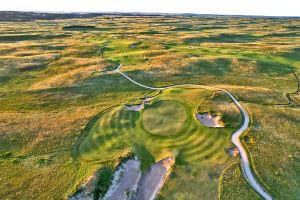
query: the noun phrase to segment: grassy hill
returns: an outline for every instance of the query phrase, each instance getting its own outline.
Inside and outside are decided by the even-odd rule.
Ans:
[[[116,16],[110,15],[91,18],[80,18],[13,22],[1,21],[0,27],[0,196],[5,199],[60,199],[68,197],[98,169],[114,169],[120,161],[119,157],[132,151],[142,158],[145,167],[165,155],[175,154],[177,158],[174,170],[161,192],[159,199],[216,199],[248,199],[259,198],[242,177],[237,158],[230,158],[223,149],[230,146],[230,134],[240,125],[241,117],[228,98],[217,92],[210,91],[185,89],[179,92],[166,91],[159,95],[157,101],[139,114],[132,111],[123,110],[123,105],[140,103],[139,98],[153,94],[150,90],[138,87],[117,74],[106,73],[120,63],[124,65],[122,71],[141,83],[157,87],[176,84],[191,83],[216,86],[232,92],[247,109],[252,117],[251,126],[246,135],[244,142],[251,155],[255,171],[263,185],[279,199],[297,199],[299,195],[299,140],[300,116],[299,112],[300,98],[299,89],[300,59],[300,34],[299,30],[300,22],[298,18],[270,18],[178,16]],[[149,108],[161,105],[163,100],[174,101],[170,108],[178,108],[178,113],[202,111],[209,111],[221,115],[226,123],[226,129],[214,129],[203,127],[187,114],[185,120],[177,120],[178,128],[186,131],[168,135],[172,121],[162,120],[142,126],[146,119],[161,112],[167,116],[175,114]],[[160,131],[148,132],[158,123],[167,123],[165,135],[157,135]],[[69,31],[63,27],[78,27]],[[120,133],[123,137],[115,137],[115,133]],[[178,100],[184,109],[177,105]],[[77,28],[86,26],[94,28]],[[98,127],[104,126],[103,130]]]

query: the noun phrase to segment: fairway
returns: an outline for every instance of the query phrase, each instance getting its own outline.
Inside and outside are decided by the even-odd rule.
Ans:
[[[168,155],[179,156],[181,161],[188,162],[201,162],[210,164],[223,163],[229,160],[229,156],[225,153],[224,148],[230,145],[230,135],[233,130],[228,128],[218,129],[214,129],[205,127],[199,123],[195,117],[199,102],[211,95],[211,92],[207,90],[194,88],[174,88],[163,91],[162,94],[155,98],[154,102],[150,105],[146,105],[144,112],[129,111],[122,106],[113,108],[102,113],[98,120],[79,138],[74,147],[74,157],[83,162],[104,161],[119,157],[125,153],[132,151],[141,158],[142,164],[146,165],[150,163],[143,163],[145,151],[153,160],[157,160]],[[196,96],[197,101],[194,101]]]
[[[179,102],[173,101],[157,101],[151,105],[146,107],[145,111],[142,114],[142,121],[144,129],[148,132],[152,134],[159,135],[172,135],[181,132],[184,127],[186,119],[187,119],[186,110],[184,106]]]

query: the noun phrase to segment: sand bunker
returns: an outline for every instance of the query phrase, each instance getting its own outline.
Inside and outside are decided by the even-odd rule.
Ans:
[[[128,110],[135,111],[139,111],[143,109],[144,109],[144,105],[147,104],[147,105],[151,104],[150,100],[155,99],[153,98],[146,97],[144,98],[139,99],[143,101],[141,104],[125,105],[125,108]]]
[[[237,157],[239,153],[238,148],[236,147],[231,147],[226,149],[225,148],[225,152],[229,153],[231,155],[229,156],[236,157]]]
[[[136,198],[134,199],[139,200],[153,200],[162,187],[170,171],[171,166],[175,163],[175,159],[171,157],[167,157],[158,162],[153,164],[149,170],[143,174],[138,184],[138,188]]]
[[[225,126],[220,117],[221,116],[216,115],[212,115],[209,113],[199,113],[195,115],[197,116],[196,117],[204,126],[209,127],[223,127]]]
[[[130,105],[125,105],[125,108],[128,110],[135,111],[139,111],[143,109],[144,109],[144,103],[140,104]]]
[[[106,41],[108,42],[103,42],[102,45],[106,46],[112,43],[111,41]]]
[[[141,45],[141,42],[136,42],[138,43],[134,43],[129,46],[129,48],[135,48]]]
[[[141,176],[140,163],[139,159],[133,159],[129,160],[123,164],[121,166],[114,174],[114,177],[111,185],[104,197],[103,200],[153,200],[162,187],[170,171],[170,169],[175,162],[175,159],[171,157],[167,157],[154,164]]]
[[[120,168],[120,169],[115,172],[114,177],[112,184],[103,199],[104,200],[128,200],[133,198],[131,197],[135,194],[137,187],[138,182],[141,176],[140,165],[140,161],[136,159],[131,159],[124,163]]]

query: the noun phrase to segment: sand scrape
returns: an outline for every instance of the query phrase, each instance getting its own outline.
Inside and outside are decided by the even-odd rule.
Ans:
[[[209,113],[198,113],[197,112],[196,117],[201,123],[202,124],[207,127],[216,127],[220,128],[225,126],[223,122],[220,117],[221,116],[215,115],[213,115]]]
[[[141,176],[140,163],[140,161],[136,159],[131,159],[122,164],[120,168],[115,172],[113,180],[111,185],[104,197],[103,200],[130,200],[136,192],[138,182]]]
[[[68,200],[93,200],[94,198],[94,192],[96,188],[98,180],[97,173],[98,173],[97,170],[94,174],[87,179],[85,184],[81,185],[78,191],[80,191],[75,193],[75,194],[68,198]]]

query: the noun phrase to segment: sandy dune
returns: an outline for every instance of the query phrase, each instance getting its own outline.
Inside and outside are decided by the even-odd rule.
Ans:
[[[153,200],[162,187],[166,178],[168,175],[170,167],[175,163],[175,159],[171,157],[167,157],[158,162],[153,164],[149,170],[143,174],[138,184],[138,188],[137,195],[135,199],[138,200]]]

